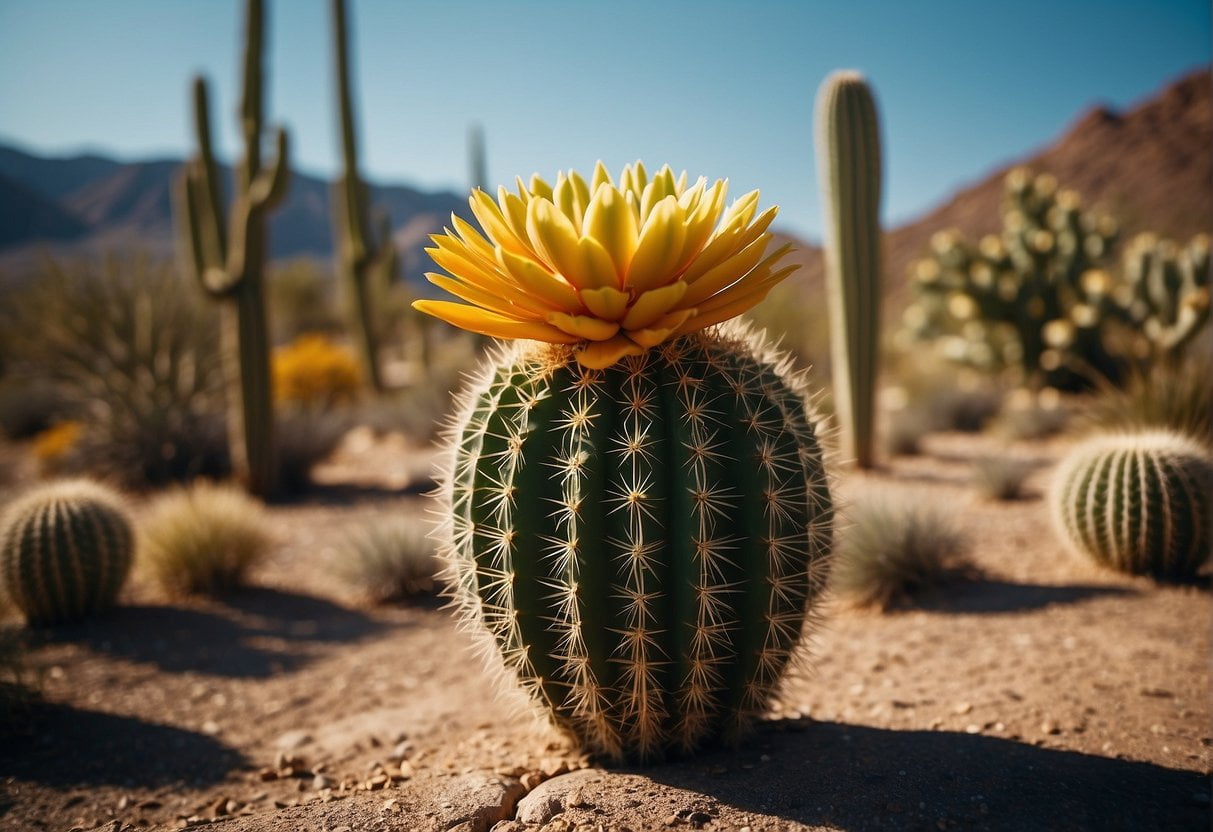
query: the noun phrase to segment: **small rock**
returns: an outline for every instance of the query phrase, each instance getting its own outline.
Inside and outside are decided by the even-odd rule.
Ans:
[[[322,774],[318,774],[314,776],[312,783],[312,789],[318,791],[333,788],[335,784],[332,779]]]
[[[981,726],[974,724],[968,724],[965,728],[965,733],[970,734],[978,734],[981,730]]]
[[[712,820],[711,815],[701,811],[697,811],[690,813],[687,817],[687,821],[696,828],[701,828]]]
[[[972,704],[968,702],[961,702],[956,705],[953,710],[956,715],[964,715],[970,713],[972,710]]]
[[[218,723],[212,720],[208,720],[203,723],[200,730],[205,734],[214,736],[219,733],[221,729]]]
[[[528,771],[521,775],[520,781],[523,786],[528,792],[534,789],[542,783],[546,779],[543,773],[539,771]]]
[[[524,824],[543,824],[570,807],[593,808],[591,785],[603,780],[603,771],[591,769],[583,769],[549,779],[539,784],[518,802],[515,818]]]
[[[264,767],[257,771],[256,775],[259,780],[263,782],[273,781],[278,779],[278,773],[277,769],[270,767]]]
[[[312,736],[307,732],[300,729],[296,729],[284,733],[279,736],[275,742],[275,747],[282,751],[287,752],[297,750],[312,742]]]
[[[1057,723],[1052,720],[1047,720],[1042,723],[1040,729],[1042,733],[1050,735],[1056,735],[1061,733],[1061,730]]]

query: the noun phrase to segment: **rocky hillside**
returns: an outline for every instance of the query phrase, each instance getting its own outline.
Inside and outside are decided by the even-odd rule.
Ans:
[[[172,180],[182,163],[171,159],[124,163],[100,157],[43,158],[8,147],[0,147],[0,277],[17,277],[45,251],[64,256],[86,255],[110,249],[134,248],[170,256],[174,250],[174,228],[171,207]],[[400,184],[373,187],[372,203],[389,213],[406,275],[420,282],[429,260],[423,251],[430,233],[440,231],[452,212],[468,215],[466,200],[448,192],[428,193]],[[274,258],[310,257],[328,259],[333,254],[330,185],[317,177],[295,173],[285,203],[272,215],[270,235]],[[231,170],[222,171],[230,186]]]

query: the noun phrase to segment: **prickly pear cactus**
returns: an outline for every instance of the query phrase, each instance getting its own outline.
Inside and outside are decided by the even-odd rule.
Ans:
[[[36,490],[11,505],[0,519],[0,583],[4,591],[32,624],[53,624],[77,620],[112,607],[131,566],[133,539],[130,524],[115,492],[89,480],[70,480],[52,484]]]
[[[1209,558],[1211,541],[1210,519],[1213,508],[1213,462],[1204,448],[1187,437],[1164,430],[1128,435],[1099,435],[1082,443],[1065,458],[1056,473],[1051,496],[1057,527],[1073,547],[1104,565],[1127,572],[1173,579],[1191,578]]]
[[[474,271],[448,253],[440,262],[469,284],[500,281],[491,293],[458,290],[484,308],[419,302],[418,307],[490,334],[527,336],[485,367],[466,392],[452,427],[444,479],[444,555],[454,596],[468,621],[550,718],[600,757],[647,760],[738,737],[767,703],[790,662],[823,581],[831,539],[832,505],[820,444],[801,377],[749,330],[734,322],[713,326],[757,302],[773,282],[773,258],[761,258],[766,236],[753,230],[755,194],[724,212],[722,185],[688,188],[665,169],[650,182],[640,164],[625,169],[620,189],[599,167],[592,192],[576,174],[502,196],[498,212],[473,196],[493,243],[466,227],[442,248],[474,259]]]

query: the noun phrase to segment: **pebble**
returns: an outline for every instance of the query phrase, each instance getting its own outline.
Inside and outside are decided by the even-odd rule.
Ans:
[[[313,777],[312,786],[313,790],[319,791],[333,788],[335,784],[332,779],[322,774],[318,774]]]
[[[972,710],[972,704],[968,702],[960,702],[954,708],[954,713],[958,715],[964,715],[970,713]]]

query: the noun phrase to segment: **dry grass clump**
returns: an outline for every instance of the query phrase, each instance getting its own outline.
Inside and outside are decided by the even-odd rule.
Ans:
[[[1178,362],[1158,362],[1148,367],[1134,367],[1120,387],[1104,382],[1079,417],[1085,428],[1101,431],[1131,431],[1155,429],[1169,429],[1191,437],[1207,446],[1213,444],[1213,358],[1204,354],[1194,354]]]
[[[884,435],[885,450],[890,456],[913,456],[922,453],[922,439],[935,428],[927,414],[917,409],[905,409],[890,416]]]
[[[235,487],[200,481],[189,486],[169,492],[154,501],[141,525],[139,552],[142,565],[169,594],[216,594],[243,585],[250,568],[265,556],[269,544],[261,506]]]
[[[1035,466],[1028,461],[1020,458],[1001,456],[990,456],[977,459],[974,464],[974,483],[980,493],[989,499],[1006,501],[1022,499],[1025,495],[1024,484]]]
[[[380,604],[402,601],[413,596],[434,592],[435,579],[439,566],[434,547],[421,523],[408,518],[399,517],[379,521],[351,536],[346,551],[342,571],[347,579],[354,585],[373,603]]]
[[[279,470],[279,488],[282,496],[305,494],[313,485],[312,471],[315,466],[332,454],[349,428],[353,419],[349,411],[343,410],[323,410],[302,408],[284,410],[276,415],[276,436]]]
[[[846,511],[848,527],[840,530],[830,582],[832,590],[850,605],[885,610],[925,589],[942,583],[958,567],[967,547],[965,539],[950,515],[940,506],[900,495],[880,494],[861,499]]]

